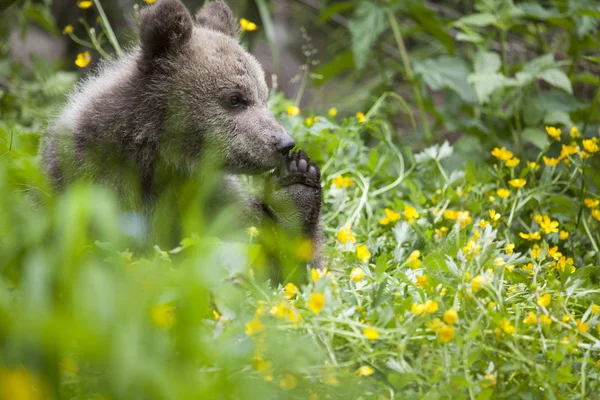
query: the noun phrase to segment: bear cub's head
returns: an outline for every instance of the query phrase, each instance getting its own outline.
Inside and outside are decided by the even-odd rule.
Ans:
[[[161,153],[169,163],[189,170],[193,168],[201,157],[221,162],[228,171],[248,174],[265,172],[278,166],[287,152],[296,144],[270,112],[267,105],[268,91],[263,70],[257,60],[244,49],[237,40],[238,24],[229,7],[221,0],[208,2],[193,17],[180,0],[159,0],[156,4],[146,7],[141,13],[138,21],[141,51],[140,69],[147,78],[148,85],[155,87],[162,93],[165,115],[161,140]]]

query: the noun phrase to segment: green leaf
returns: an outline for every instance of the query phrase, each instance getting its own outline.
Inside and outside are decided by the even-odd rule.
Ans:
[[[353,52],[349,50],[343,52],[336,55],[333,60],[328,63],[323,65],[317,69],[316,73],[321,75],[322,79],[313,83],[317,86],[345,72],[354,67]]]
[[[454,26],[465,25],[480,27],[485,27],[494,24],[498,23],[496,16],[490,13],[477,13],[461,18],[453,23]]]
[[[522,132],[522,136],[524,140],[530,142],[539,149],[543,149],[547,146],[548,142],[548,136],[544,130],[532,128],[527,128]]]
[[[434,36],[447,50],[451,54],[455,54],[454,41],[453,37],[444,28],[444,24],[438,16],[438,14],[432,10],[424,6],[416,4],[408,8],[408,16],[421,26],[425,32]]]
[[[338,14],[351,9],[355,7],[355,1],[347,1],[336,3],[323,9],[319,17],[319,23],[324,23],[328,21],[333,15]]]
[[[474,65],[475,73],[470,75],[467,80],[473,87],[477,95],[480,104],[484,104],[488,102],[490,96],[495,90],[503,87],[514,86],[519,83],[514,79],[509,78],[502,74],[497,72],[501,66],[500,56],[492,52],[480,52],[475,56]]]
[[[570,81],[566,74],[561,70],[557,68],[553,68],[545,71],[541,73],[540,78],[553,86],[563,90],[572,95],[573,91],[572,86]]]
[[[380,35],[387,27],[386,10],[373,3],[364,0],[357,9],[353,18],[349,24],[349,28],[352,38],[352,47],[355,63],[358,70],[364,69],[371,52],[373,45]]]
[[[458,58],[444,56],[436,59],[430,59],[415,64],[415,73],[420,75],[429,88],[433,90],[440,90],[444,88],[449,88],[459,95],[466,103],[473,104],[477,102],[477,97],[473,89],[467,80],[469,73],[467,65],[464,61]]]

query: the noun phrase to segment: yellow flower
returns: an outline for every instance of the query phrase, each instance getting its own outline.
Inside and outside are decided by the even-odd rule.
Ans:
[[[520,159],[516,157],[513,157],[505,162],[506,166],[510,168],[517,166],[520,162]]]
[[[284,294],[286,298],[290,299],[295,297],[299,292],[299,288],[294,284],[290,282],[285,285],[284,290]]]
[[[435,229],[435,233],[440,237],[445,237],[447,235],[448,229],[447,227],[442,227],[438,229],[438,228]]]
[[[316,314],[320,313],[323,308],[325,304],[325,299],[323,294],[319,293],[312,293],[311,296],[310,300],[308,302],[308,306],[311,310],[312,312]]]
[[[534,312],[529,312],[528,316],[522,321],[526,324],[536,324],[537,322],[537,318]]]
[[[471,288],[473,292],[476,292],[480,290],[482,286],[485,282],[485,280],[484,276],[480,275],[478,275],[472,279],[471,284]]]
[[[584,201],[585,206],[588,208],[593,209],[599,206],[600,204],[600,199],[585,198]]]
[[[546,307],[550,304],[551,298],[551,294],[549,293],[547,293],[543,295],[537,300],[537,303],[539,306]]]
[[[561,130],[557,128],[553,127],[546,126],[545,128],[548,135],[554,139],[558,141],[560,141],[561,134]]]
[[[151,318],[153,323],[157,326],[164,329],[169,329],[174,325],[176,317],[175,316],[175,307],[170,304],[163,304],[152,307],[151,312]]]
[[[454,307],[447,311],[443,314],[443,318],[444,322],[450,325],[451,325],[455,324],[458,320],[458,315],[454,308]]]
[[[86,9],[90,8],[93,4],[93,1],[78,1],[77,4],[78,7],[82,9]]]
[[[558,159],[562,159],[566,158],[570,155],[577,154],[578,152],[578,147],[574,145],[562,145],[561,153]]]
[[[78,67],[83,68],[87,66],[91,61],[91,55],[89,51],[84,51],[83,53],[79,53],[76,58],[75,63]]]
[[[255,31],[259,28],[258,27],[255,23],[248,20],[244,18],[240,19],[240,25],[243,31]]]
[[[341,228],[340,229],[338,233],[338,240],[342,243],[348,243],[350,242],[355,244],[356,240],[350,227],[348,223]]]
[[[365,275],[363,270],[362,269],[357,267],[358,268],[353,268],[350,274],[350,279],[355,282],[359,282],[363,279]]]
[[[577,319],[576,322],[577,329],[579,333],[584,333],[588,331],[589,330],[589,326],[588,323],[584,322],[581,321],[581,319]]]
[[[245,333],[249,336],[261,331],[265,328],[263,324],[261,323],[259,319],[256,318],[251,321],[245,324],[246,328]]]
[[[560,239],[562,240],[566,240],[569,236],[569,232],[562,230],[561,230],[559,234]]]
[[[433,300],[427,300],[424,305],[426,313],[432,314],[435,313],[438,309],[439,307],[437,302]]]
[[[600,221],[600,209],[595,209],[591,211],[591,215],[597,220]]]
[[[410,225],[415,219],[419,218],[419,215],[414,207],[405,204],[404,209],[404,216],[408,221]]]
[[[307,127],[311,127],[312,126],[314,122],[313,118],[309,117],[308,116],[305,120],[305,124]]]
[[[487,307],[491,309],[495,307],[496,307],[497,303],[496,305],[496,302],[490,301],[487,306]]]
[[[599,313],[600,311],[600,306],[595,304],[592,304],[591,313],[593,315],[595,315]]]
[[[424,313],[425,311],[425,304],[413,303],[411,307],[411,312],[415,315],[420,315]]]
[[[288,116],[291,117],[298,115],[299,115],[300,111],[300,109],[296,106],[288,106],[287,109]]]
[[[385,218],[379,220],[379,223],[383,225],[387,225],[400,219],[401,218],[401,214],[394,211],[388,208],[384,209],[385,214]]]
[[[514,334],[516,331],[516,330],[509,320],[505,319],[503,319],[500,323],[500,327],[503,332],[510,335],[510,334]]]
[[[548,215],[539,216],[541,215],[535,215],[534,219],[540,226],[543,231],[547,234],[558,232],[558,228],[559,224],[558,221],[553,220],[552,221]]]
[[[489,222],[486,220],[480,220],[479,224],[478,224],[480,228],[484,229],[488,224],[489,226]]]
[[[370,340],[376,340],[379,336],[379,332],[373,328],[367,327],[365,329],[364,327],[363,334]]]
[[[23,368],[10,370],[0,369],[0,399],[5,400],[40,400],[45,397],[41,394],[38,388],[40,384],[39,380]]]
[[[428,282],[428,278],[427,275],[423,274],[416,277],[416,284],[422,289],[426,286]]]
[[[454,328],[451,326],[444,326],[438,330],[438,337],[440,341],[444,343],[448,343],[450,341],[454,338]]]
[[[496,192],[499,197],[504,198],[504,199],[509,197],[510,195],[510,191],[507,189],[503,188],[499,188]]]
[[[500,148],[494,148],[491,153],[493,156],[502,161],[507,161],[513,158],[513,153],[504,147]]]
[[[321,277],[318,271],[314,268],[312,268],[311,271],[311,277],[313,282],[317,282],[320,278]]]
[[[285,374],[283,378],[280,381],[280,386],[283,390],[287,391],[291,390],[295,388],[297,384],[297,380],[296,379],[293,375],[289,374]]]
[[[558,246],[554,246],[554,247],[548,249],[548,255],[554,259],[555,260],[557,260],[561,258],[562,257],[562,253],[558,251]]]
[[[254,226],[252,226],[246,229],[247,232],[250,236],[252,238],[257,237],[260,235],[260,231]]]
[[[505,246],[505,253],[509,255],[514,253],[515,244],[511,243],[507,243]]]
[[[497,382],[497,379],[495,374],[487,374],[484,376],[484,380],[487,382],[483,382],[481,383],[482,387],[488,388],[489,387],[496,386]]]
[[[369,260],[371,256],[371,254],[368,250],[367,245],[359,245],[361,246],[357,246],[356,251],[357,258],[363,262],[364,263],[368,263]]]
[[[539,169],[539,165],[534,161],[530,161],[532,162],[528,162],[528,167],[533,171],[537,171],[535,170]]]
[[[340,188],[344,188],[348,187],[353,184],[353,180],[349,177],[345,177],[342,175],[338,175],[337,177],[331,180],[332,183],[335,187]]]
[[[361,123],[361,124],[365,122],[366,118],[365,114],[362,112],[358,112],[356,115],[356,117],[359,123]]]
[[[573,314],[569,315],[565,315],[562,317],[562,321],[563,323],[567,323],[573,320],[574,316]]]
[[[561,159],[556,158],[552,158],[544,156],[542,157],[545,164],[545,165],[553,167],[559,164],[560,160]]]
[[[528,182],[524,179],[520,178],[516,179],[512,179],[508,181],[509,185],[510,185],[516,188],[522,188]]]
[[[519,235],[522,238],[528,240],[540,240],[541,238],[541,236],[539,232],[527,233],[520,232]]]
[[[361,366],[357,371],[357,373],[361,376],[367,377],[373,374],[374,372],[373,368],[372,368],[369,366]]]
[[[584,148],[588,153],[592,153],[592,154],[597,152],[600,151],[600,148],[597,143],[597,138],[592,138],[594,139],[585,139],[581,142]]]
[[[431,330],[437,332],[438,329],[441,328],[442,324],[440,319],[439,318],[435,318],[434,320],[427,322],[427,327]]]
[[[414,250],[409,256],[407,260],[408,265],[412,268],[415,269],[420,267],[422,263],[421,259],[420,261],[421,254],[422,253],[418,250]]]
[[[580,134],[578,130],[577,126],[573,126],[571,129],[570,133],[570,137],[573,139],[575,139],[580,138]]]
[[[72,25],[69,25],[65,26],[63,30],[63,34],[69,34],[74,32],[74,29]]]
[[[494,210],[490,210],[489,213],[489,215],[492,221],[497,221],[501,218],[501,214],[498,213]]]
[[[334,117],[336,116],[338,112],[337,108],[333,107],[329,109],[328,114],[330,117]]]
[[[539,319],[542,324],[546,326],[550,326],[552,322],[552,320],[548,315],[544,314],[542,314]]]

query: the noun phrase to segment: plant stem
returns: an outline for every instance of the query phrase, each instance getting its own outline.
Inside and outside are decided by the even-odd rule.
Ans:
[[[429,143],[433,142],[433,137],[429,125],[425,111],[423,99],[421,95],[419,84],[415,78],[411,66],[409,57],[405,47],[400,29],[396,18],[391,10],[387,11],[389,20],[401,57],[406,74],[406,78],[412,84],[415,99],[423,126],[423,130],[426,142]]]
[[[101,5],[100,0],[93,0],[97,11],[100,17],[102,26],[104,31],[105,31],[109,41],[114,49],[118,56],[122,56],[123,52],[117,40],[113,30],[107,17]]]

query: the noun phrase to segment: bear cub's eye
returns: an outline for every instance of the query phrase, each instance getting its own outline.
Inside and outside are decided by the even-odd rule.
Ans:
[[[238,109],[247,106],[247,101],[238,93],[230,95],[228,101],[229,106],[233,109]]]

